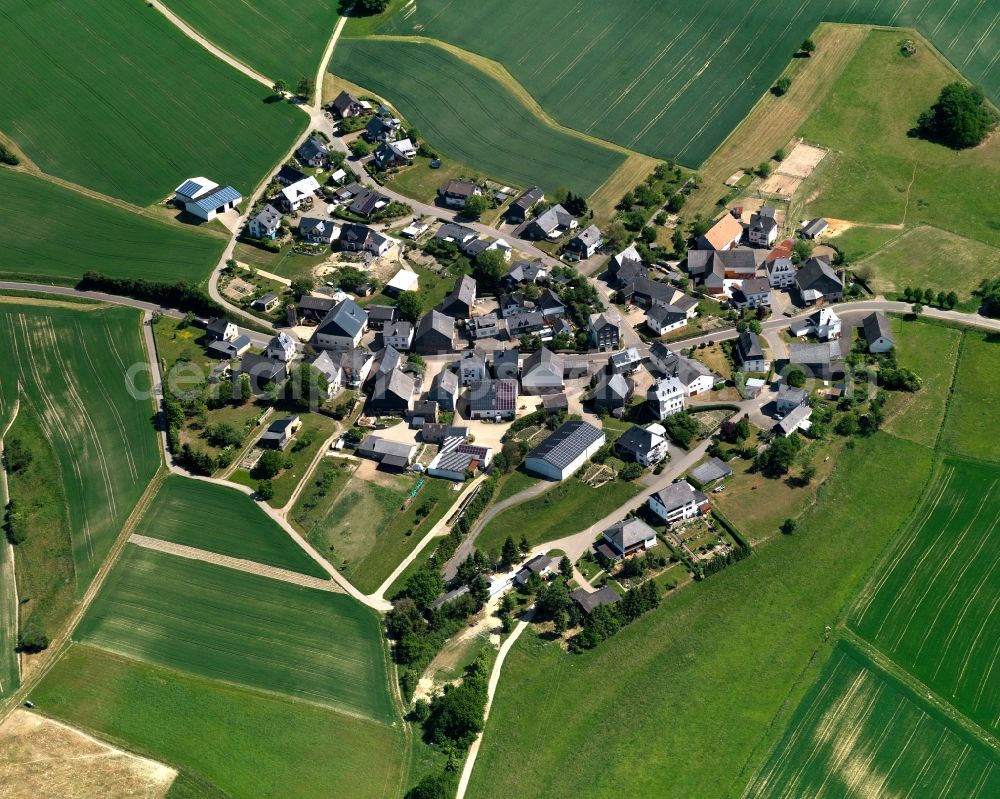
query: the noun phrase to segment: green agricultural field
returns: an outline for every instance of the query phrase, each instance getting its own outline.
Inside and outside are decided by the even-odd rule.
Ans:
[[[297,799],[329,799],[333,797],[380,799],[397,795],[404,762],[404,744],[401,729],[339,713],[322,706],[298,702],[124,658],[103,650],[76,644],[59,660],[32,694],[35,704],[50,714],[123,747],[180,768],[182,772],[167,797],[189,799],[285,797]]]
[[[200,282],[217,262],[225,246],[225,239],[157,221],[99,201],[33,176],[0,168],[0,214],[6,220],[4,245],[0,252],[0,277],[75,284],[88,271],[97,271],[113,277],[140,277],[152,280]],[[60,235],[53,236],[48,233],[49,219],[54,208],[59,208]]]
[[[457,498],[453,483],[446,480],[403,475],[366,474],[362,477],[353,473],[355,464],[340,459],[328,458],[303,492],[291,515],[292,520],[319,552],[365,593],[375,591],[450,508]],[[406,511],[402,511],[403,502],[421,479],[424,484]]]
[[[918,796],[922,799],[984,799],[1000,795],[1000,760],[994,752],[972,738],[887,675],[875,671],[847,646],[839,645],[820,678],[796,712],[783,740],[742,796],[746,799],[824,799],[871,796]]]
[[[996,410],[1000,405],[1000,376],[996,368],[1000,354],[1000,343],[996,335],[970,331],[965,335],[955,379],[954,390],[944,428],[942,443],[943,449],[956,454],[1000,462],[1000,438],[994,435]]]
[[[1000,99],[1000,59],[996,59],[997,8],[980,0],[831,0],[825,3],[802,3],[797,0],[750,4],[729,0],[695,3],[678,0],[646,0],[630,4],[583,0],[558,0],[543,4],[522,0],[499,3],[456,3],[451,0],[420,0],[392,18],[379,32],[437,38],[499,61],[561,124],[660,158],[672,157],[689,166],[698,166],[743,118],[784,69],[802,40],[811,34],[821,20],[917,26],[972,80],[984,85],[995,101]]]
[[[92,309],[0,304],[0,349],[7,355],[0,382],[20,381],[23,401],[29,403],[40,416],[42,430],[55,452],[68,507],[78,597],[85,590],[161,461],[152,421],[153,404],[147,396],[133,397],[126,384],[126,372],[133,366],[139,367],[135,380],[137,390],[148,392],[148,372],[144,369],[147,359],[140,340],[140,316],[134,309],[98,307]]]
[[[829,240],[844,256],[846,261],[853,264],[868,257],[906,232],[894,227],[874,227],[856,226],[848,229]]]
[[[393,715],[379,621],[374,613],[345,595],[314,589],[129,545],[74,635],[79,639],[130,657],[204,677],[269,691],[378,721],[392,721]]]
[[[321,578],[327,577],[326,572],[248,497],[237,490],[207,482],[171,475],[164,482],[135,531],[140,534],[233,557],[245,559]]]
[[[0,37],[5,43],[6,79],[0,87],[0,128],[45,172],[142,206],[165,197],[189,176],[203,175],[249,194],[267,170],[273,167],[308,121],[302,113],[286,103],[265,104],[269,90],[215,58],[145,3],[108,0],[9,0],[0,13]]]
[[[338,5],[330,0],[271,0],[261,3],[234,3],[228,0],[211,0],[207,3],[190,0],[166,0],[165,4],[186,22],[219,47],[270,78],[284,79],[292,91],[300,77],[305,76],[314,79],[326,45],[331,37],[338,18]]]
[[[905,233],[864,261],[864,268],[871,268],[873,275],[871,283],[877,293],[902,292],[907,286],[945,292],[956,291],[961,301],[969,300],[973,291],[985,280],[1000,277],[1000,249],[928,226],[920,226]]]
[[[899,31],[873,31],[834,85],[823,104],[798,133],[806,140],[838,150],[815,178],[806,213],[868,223],[929,225],[1000,248],[1000,229],[989,220],[995,218],[994,199],[1000,192],[1000,137],[993,136],[984,146],[960,152],[907,135],[921,113],[935,102],[942,86],[957,79],[954,70],[921,42],[916,54],[907,58],[899,52]],[[973,278],[955,281],[952,272],[958,265],[943,267],[934,255],[945,254],[955,245],[953,238],[942,240],[914,264],[889,268],[893,275],[949,275],[943,284],[938,277],[934,285],[968,292]],[[991,271],[980,265],[975,273]],[[1000,81],[1000,65],[995,72]]]
[[[665,597],[659,607],[590,652],[574,656],[532,634],[521,636],[505,664],[468,795],[477,799],[508,796],[587,799],[612,795],[633,796],[721,797],[738,794],[782,732],[785,721],[828,656],[832,645],[824,642],[824,626],[834,624],[873,561],[896,534],[918,500],[931,467],[931,453],[927,449],[882,433],[845,451],[813,510],[807,512],[793,536],[780,536],[741,563]],[[601,752],[595,753],[595,734],[601,739]]]
[[[458,162],[471,165],[494,178],[525,188],[536,183],[552,193],[561,186],[587,197],[624,162],[624,154],[557,130],[544,123],[501,83],[455,55],[434,45],[395,41],[342,39],[337,45],[329,70],[388,99],[434,148]]]
[[[957,360],[962,333],[960,329],[933,322],[903,320],[898,316],[889,316],[895,339],[897,363],[912,370],[922,379],[922,388],[916,393],[892,393],[888,408],[891,416],[884,429],[898,436],[934,448],[945,416],[945,411]]]
[[[993,732],[1000,730],[1000,683],[991,677],[999,659],[1000,621],[992,611],[1000,602],[1000,467],[949,458],[945,460],[911,526],[862,593],[850,614],[850,624],[857,632],[972,719]]]
[[[507,536],[513,535],[515,541],[523,534],[531,545],[556,539],[579,531],[603,518],[638,493],[642,486],[634,482],[615,480],[598,488],[592,487],[575,478],[570,478],[536,497],[507,509],[495,517],[481,530],[476,539],[477,548],[497,557]]]

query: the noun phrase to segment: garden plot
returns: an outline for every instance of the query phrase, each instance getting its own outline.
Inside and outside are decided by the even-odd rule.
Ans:
[[[713,559],[717,555],[723,554],[733,549],[735,543],[728,534],[721,529],[711,517],[702,517],[677,526],[667,531],[666,536],[673,547],[694,562]]]
[[[762,192],[774,195],[786,200],[791,199],[803,181],[810,176],[826,154],[826,150],[799,142],[795,146],[792,151],[780,164],[773,174],[765,180],[761,187]]]

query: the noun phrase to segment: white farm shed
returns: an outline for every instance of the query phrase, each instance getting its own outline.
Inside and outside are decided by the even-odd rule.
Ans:
[[[533,450],[525,459],[525,468],[529,471],[549,479],[562,481],[574,473],[606,443],[606,437],[602,431],[589,423],[581,421],[569,421],[562,425]]]

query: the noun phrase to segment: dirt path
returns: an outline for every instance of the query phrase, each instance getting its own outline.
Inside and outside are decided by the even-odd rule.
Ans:
[[[287,515],[293,507],[313,474],[322,460],[327,454],[334,443],[343,433],[342,426],[338,425],[337,429],[324,441],[308,466],[299,482],[293,491],[288,501],[278,512],[287,517]]]
[[[273,85],[274,81],[251,68],[220,48],[190,26],[158,0],[149,0],[149,5],[158,11],[185,35],[218,58],[233,68],[270,89]]]
[[[5,539],[0,544],[3,549],[0,559],[0,623],[0,631],[8,631],[0,642],[4,648],[3,659],[10,658],[11,680],[4,685],[5,672],[0,671],[0,696],[13,689],[13,684],[20,681],[20,656],[14,653],[18,632],[18,599],[13,545]],[[3,466],[4,441],[18,414],[20,402],[19,395],[15,400],[9,419],[0,434],[0,509],[6,508],[9,498],[6,470]]]
[[[456,799],[464,799],[485,731],[485,725],[488,720],[493,699],[499,683],[502,667],[507,655],[514,644],[530,623],[533,612],[533,608],[516,626],[510,635],[504,642],[500,649],[489,678],[487,701],[484,713],[484,732],[479,734],[471,746],[462,771],[456,794]]]
[[[129,538],[129,543],[148,549],[166,553],[189,559],[213,564],[239,571],[309,588],[333,592],[342,593],[341,587],[331,580],[324,580],[299,573],[249,560],[228,556],[197,548],[166,541],[143,535],[133,534]]]

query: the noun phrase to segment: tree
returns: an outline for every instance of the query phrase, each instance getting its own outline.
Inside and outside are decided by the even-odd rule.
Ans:
[[[982,142],[997,124],[997,117],[986,102],[984,93],[980,87],[954,82],[943,87],[935,105],[921,114],[915,131],[918,136],[955,149],[962,149],[976,146]]]
[[[523,534],[519,540],[518,544],[518,548],[519,552],[522,556],[526,555],[530,552],[531,548],[530,544],[527,539]]]
[[[759,177],[763,178],[767,178],[771,175],[772,171],[772,167],[769,161],[762,161],[758,166],[756,172]]]
[[[803,485],[808,485],[815,478],[817,470],[816,468],[812,463],[808,463],[801,469],[800,479]]]
[[[517,546],[512,537],[508,536],[502,545],[500,565],[502,569],[509,569],[518,559],[519,554]]]
[[[289,378],[285,386],[285,398],[291,402],[295,408],[304,411],[308,411],[316,407],[328,398],[329,381],[325,374],[311,364],[303,363],[298,363],[290,369]]]
[[[483,605],[490,599],[490,590],[489,585],[485,578],[482,574],[477,574],[470,584],[470,594],[476,602],[479,607]]]
[[[947,293],[946,300],[946,306],[948,309],[952,309],[958,304],[959,300],[957,293],[953,291]]]
[[[487,197],[481,194],[477,194],[468,198],[463,209],[463,215],[473,219],[478,219],[484,212],[490,208],[490,203]]]
[[[541,621],[552,620],[561,614],[566,613],[572,605],[572,600],[566,582],[562,580],[555,580],[546,584],[538,591],[535,608],[535,615]]]
[[[272,90],[275,95],[283,95],[287,90],[287,84],[283,79],[278,79],[273,83]]]
[[[269,479],[274,477],[283,469],[287,467],[287,458],[280,452],[276,450],[266,450],[253,468],[253,476],[263,479]]]
[[[807,378],[804,370],[800,366],[795,366],[788,371],[785,377],[787,384],[798,389],[804,386]]]
[[[786,77],[783,77],[777,80],[771,91],[776,96],[782,96],[788,92],[792,82],[790,78]]]
[[[793,260],[796,264],[801,263],[807,260],[811,257],[813,250],[813,245],[811,241],[803,239],[796,242],[793,246],[792,256]]]
[[[435,697],[432,701],[430,713],[424,726],[426,735],[430,742],[440,744],[452,742],[463,749],[469,746],[483,727],[483,716],[487,695],[485,678],[468,674],[460,685],[447,687],[444,694]]]
[[[806,38],[801,45],[799,49],[800,52],[804,53],[807,57],[811,57],[811,54],[816,51],[816,46],[814,42],[811,38]]]
[[[923,301],[925,305],[933,305],[935,299],[935,295],[932,289],[926,288],[923,293]]]
[[[420,319],[422,311],[422,304],[419,295],[413,291],[403,291],[398,295],[396,303],[396,311],[400,318],[415,324]]]
[[[947,294],[943,291],[939,291],[936,296],[936,300],[935,304],[941,308],[947,308]]]
[[[48,648],[49,644],[49,640],[46,634],[32,622],[29,622],[28,627],[20,632],[18,636],[17,651],[30,654],[38,653]]]
[[[671,238],[671,242],[675,256],[682,257],[687,253],[687,239],[680,227],[674,230]]]
[[[372,152],[372,146],[362,138],[356,138],[349,146],[351,153],[358,159],[363,158]]]
[[[852,413],[848,413],[841,417],[834,426],[834,431],[839,435],[847,437],[855,434],[858,429],[858,420],[856,415]]]
[[[229,424],[223,423],[211,426],[206,429],[207,436],[209,443],[214,446],[222,448],[239,446],[243,440],[243,436],[236,428]]]
[[[303,295],[307,295],[313,291],[315,287],[315,281],[311,278],[305,277],[301,277],[291,281],[290,289],[296,300],[300,299]]]
[[[756,465],[766,477],[778,477],[788,473],[801,447],[801,439],[794,433],[787,436],[775,438],[766,450],[757,456]]]
[[[296,94],[300,97],[307,100],[311,98],[313,93],[313,80],[306,76],[302,76],[298,81],[296,87]]]
[[[912,305],[912,312],[914,316],[918,316],[922,314],[924,307],[920,302],[917,302]]]
[[[617,220],[610,223],[604,230],[604,236],[605,240],[610,247],[617,250],[626,244],[629,238],[628,232],[620,221]]]
[[[619,471],[618,475],[622,480],[629,481],[635,480],[642,476],[644,469],[638,462],[628,462]]]
[[[672,213],[677,213],[682,210],[686,202],[686,196],[679,192],[676,192],[671,195],[667,202],[667,210]]]
[[[780,526],[780,530],[783,534],[787,535],[791,535],[795,531],[796,527],[796,523],[794,519],[790,518],[786,518]]]
[[[411,598],[419,608],[426,608],[444,589],[444,582],[438,573],[429,568],[423,568],[410,576],[404,585],[404,593]]]
[[[586,214],[588,210],[588,206],[585,198],[581,196],[577,195],[572,192],[568,192],[562,204],[566,211],[576,217],[580,217]]]
[[[4,460],[8,471],[12,473],[20,472],[26,469],[33,461],[33,453],[20,438],[14,437],[9,437],[4,446]]]
[[[266,502],[271,500],[274,495],[274,490],[272,482],[270,479],[263,479],[258,482],[257,490],[256,492],[259,499]]]
[[[655,243],[657,236],[656,230],[652,227],[646,226],[642,228],[640,234],[642,239],[649,244]]]
[[[487,293],[496,292],[499,288],[502,280],[508,270],[507,263],[502,253],[497,250],[487,250],[477,254],[473,267],[473,275]]]
[[[559,565],[559,571],[562,577],[568,580],[572,577],[573,567],[571,560],[565,555],[563,555],[560,560]]]
[[[424,776],[418,784],[406,793],[405,799],[451,799],[454,793],[452,782],[446,774],[433,774]],[[387,2],[387,0],[361,0],[355,3],[355,9],[359,3],[368,2]]]

